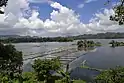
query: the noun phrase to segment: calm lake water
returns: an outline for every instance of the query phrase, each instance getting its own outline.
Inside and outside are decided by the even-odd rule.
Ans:
[[[86,60],[86,64],[84,64],[90,67],[104,69],[113,68],[117,66],[117,65],[122,66],[124,66],[124,47],[119,47],[113,48],[109,47],[109,44],[108,44],[111,40],[122,41],[124,42],[124,39],[91,39],[98,42],[100,42],[104,45],[102,47],[98,47],[96,51],[92,52],[90,52],[84,55],[82,53],[82,56],[74,61],[73,62],[70,66],[72,66],[74,68],[72,73],[71,76],[73,78],[77,79],[81,78],[79,79],[84,79],[85,77],[86,76],[93,77],[93,76],[98,74],[98,72],[94,71],[90,71],[90,72],[89,74],[89,70],[86,70],[78,68],[76,67],[80,67],[82,65],[81,63],[85,60]],[[30,56],[31,53],[36,53],[46,51],[50,51],[48,50],[55,49],[61,47],[66,47],[73,46],[71,45],[77,42],[75,41],[76,42],[72,42],[60,43],[54,42],[38,43],[24,43],[14,44],[16,48],[24,53],[24,55],[26,55]],[[79,78],[74,78],[77,77]],[[25,59],[25,56],[24,57]],[[93,75],[90,75],[91,74]]]
[[[63,42],[59,43],[60,42],[45,42],[41,43],[16,43],[14,44],[17,49],[18,50],[23,52],[24,57],[26,56],[24,55],[29,55],[33,53],[33,54],[41,52],[43,52],[51,50],[62,47],[68,47],[74,43],[75,42],[65,42],[67,43]]]

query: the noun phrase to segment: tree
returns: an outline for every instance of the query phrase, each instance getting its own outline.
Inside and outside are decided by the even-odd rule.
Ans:
[[[117,45],[115,45],[115,41],[113,40],[108,44],[111,44],[113,48],[114,47]]]
[[[110,15],[110,20],[115,21],[117,21],[119,24],[120,25],[124,24],[124,0],[118,0],[117,5],[114,6],[113,9],[115,13],[114,15]],[[109,4],[111,1],[112,0],[107,0],[107,3],[105,4]]]
[[[73,81],[71,81],[70,76],[71,73],[69,71],[69,64],[67,64],[65,73],[63,70],[59,70],[58,73],[62,75],[63,77],[61,81],[63,82],[61,83],[73,83]]]
[[[0,0],[0,7],[5,6],[6,7],[8,0]],[[0,14],[4,14],[4,12],[0,10]]]
[[[95,82],[96,83],[123,83],[124,81],[124,68],[122,67],[115,67],[117,68],[107,70],[102,72],[101,74],[96,77]]]
[[[77,42],[77,44],[78,50],[82,50],[86,51],[91,49],[97,46],[101,46],[101,43],[99,42],[89,41],[85,40],[83,41],[81,40]]]
[[[22,73],[22,69],[23,61],[22,63],[23,59],[22,56],[22,52],[17,51],[14,46],[9,44],[10,45],[5,45],[1,43],[0,44],[0,74],[4,76],[5,74],[7,76],[8,80],[8,81],[13,79],[17,77],[18,79],[19,77],[18,76]]]
[[[55,72],[59,70],[57,69],[60,69],[61,65],[59,59],[54,59],[50,60],[46,59],[42,60],[39,59],[35,60],[33,66],[31,67],[33,67],[36,74],[37,80],[40,81],[45,81],[47,83],[52,83],[52,80],[54,82],[55,81],[52,75],[54,71]]]

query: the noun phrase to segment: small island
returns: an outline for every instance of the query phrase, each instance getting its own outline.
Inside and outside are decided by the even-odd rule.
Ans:
[[[85,40],[81,40],[77,42],[78,50],[85,50],[86,51],[87,50],[94,49],[94,47],[101,46],[101,43],[99,42],[89,41]]]
[[[120,42],[112,40],[112,41],[108,43],[112,45],[110,46],[113,47],[124,46],[124,42]]]

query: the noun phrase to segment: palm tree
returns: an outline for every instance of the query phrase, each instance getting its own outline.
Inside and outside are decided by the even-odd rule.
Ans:
[[[82,50],[84,41],[81,40],[77,42],[78,50]]]
[[[69,64],[67,64],[65,73],[63,70],[60,70],[57,72],[63,76],[62,82],[69,83],[73,83],[73,81],[71,81],[70,76],[71,73],[69,71]]]

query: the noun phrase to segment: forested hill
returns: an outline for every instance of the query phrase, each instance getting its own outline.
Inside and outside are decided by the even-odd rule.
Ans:
[[[7,43],[9,42],[13,43],[28,42],[69,42],[74,40],[83,39],[117,39],[124,38],[124,33],[114,33],[106,32],[108,33],[104,33],[92,34],[87,34],[76,36],[62,37],[41,37],[33,36],[35,37],[25,36],[11,35],[0,35],[0,41]]]
[[[124,38],[124,33],[114,33],[106,32],[108,33],[104,33],[92,34],[86,34],[77,36],[73,36],[70,38],[77,39],[117,39]]]

